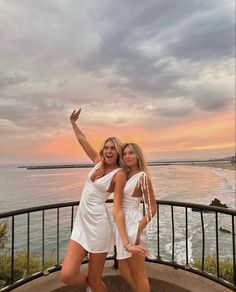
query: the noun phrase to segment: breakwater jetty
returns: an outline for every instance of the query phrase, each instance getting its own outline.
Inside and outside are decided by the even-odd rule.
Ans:
[[[235,165],[235,160],[233,163],[231,157],[228,158],[220,159],[216,159],[196,160],[175,160],[155,161],[148,161],[148,166],[155,166],[176,165],[207,165],[212,164],[213,167],[215,165],[213,164],[234,163]],[[77,163],[75,164],[60,164],[30,165],[20,165],[16,167],[21,168],[25,168],[30,170],[43,169],[51,169],[72,168],[90,168],[94,166],[94,164],[92,163]]]

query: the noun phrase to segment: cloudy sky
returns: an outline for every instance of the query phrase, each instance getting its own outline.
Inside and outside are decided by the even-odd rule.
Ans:
[[[131,141],[139,143],[148,159],[165,159],[222,157],[235,154],[235,91],[234,87],[235,71],[234,48],[235,34],[234,25],[235,13],[234,0],[109,0],[0,0],[0,163],[63,162],[75,162],[87,160],[76,141],[69,122],[69,116],[73,109],[82,108],[79,124],[91,143],[97,148],[108,135],[119,136],[124,142]]]

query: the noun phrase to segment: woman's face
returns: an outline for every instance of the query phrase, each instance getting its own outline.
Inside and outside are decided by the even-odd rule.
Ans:
[[[126,166],[129,167],[136,165],[137,165],[138,160],[137,156],[133,150],[130,146],[127,146],[123,151],[123,159],[125,163]]]
[[[111,141],[107,141],[104,146],[103,151],[103,155],[105,162],[105,163],[110,164],[116,164],[117,162],[118,156],[119,156],[116,150],[114,143]]]

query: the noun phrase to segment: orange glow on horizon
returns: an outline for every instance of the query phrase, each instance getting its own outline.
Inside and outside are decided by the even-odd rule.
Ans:
[[[199,154],[206,150],[225,150],[232,151],[232,155],[234,154],[235,140],[235,116],[234,112],[229,112],[225,113],[217,114],[211,117],[182,123],[182,124],[166,127],[162,132],[160,128],[155,132],[150,128],[142,126],[121,127],[115,126],[99,127],[101,126],[83,127],[82,129],[92,146],[98,151],[103,140],[109,136],[117,136],[124,142],[135,142],[139,144],[145,152],[152,153],[171,152],[176,153],[177,158],[179,152],[190,151],[199,151]],[[72,129],[55,136],[42,143],[40,147],[34,149],[34,153],[39,156],[52,157],[64,156],[65,157],[81,157],[85,160],[86,156],[82,148],[78,143]]]

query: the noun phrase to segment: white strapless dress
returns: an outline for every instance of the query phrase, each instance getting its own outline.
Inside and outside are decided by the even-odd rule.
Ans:
[[[114,250],[114,242],[113,225],[105,203],[107,199],[111,194],[107,191],[110,185],[111,181],[113,177],[121,168],[117,168],[102,177],[97,179],[93,183],[91,180],[91,176],[96,169],[100,166],[99,162],[89,173],[87,176],[80,203],[78,209],[73,228],[71,236],[71,239],[79,243],[83,248],[89,252],[96,253],[109,252]]]

